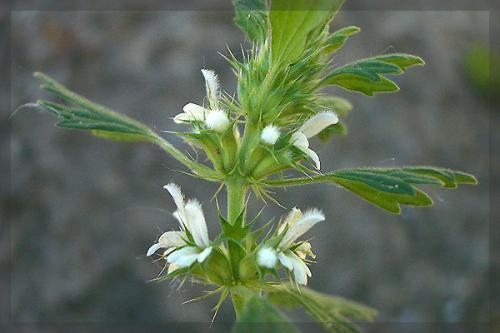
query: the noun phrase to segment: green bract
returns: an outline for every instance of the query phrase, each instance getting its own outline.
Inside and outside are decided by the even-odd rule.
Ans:
[[[400,89],[389,77],[401,74],[411,67],[425,64],[420,57],[399,53],[385,54],[344,64],[333,64],[332,54],[339,51],[349,38],[361,30],[352,26],[329,33],[329,25],[342,4],[342,0],[275,0],[268,3],[263,0],[235,0],[235,22],[253,45],[240,60],[230,53],[226,58],[237,76],[237,97],[233,98],[224,94],[214,71],[201,70],[206,82],[207,106],[188,102],[174,120],[182,130],[174,133],[204,153],[209,162],[205,163],[186,155],[144,124],[85,99],[43,74],[35,73],[43,89],[62,99],[60,103],[43,100],[36,102],[40,108],[57,116],[59,127],[88,131],[101,138],[124,141],[144,141],[156,144],[186,167],[196,178],[219,183],[227,191],[227,213],[219,212],[220,233],[209,239],[201,204],[194,199],[186,200],[179,187],[173,183],[165,186],[179,209],[173,214],[179,222],[179,231],[167,231],[149,249],[148,256],[164,248],[161,257],[169,268],[157,279],[190,278],[215,288],[201,299],[218,293],[219,299],[214,308],[215,313],[227,297],[231,297],[238,320],[233,332],[296,332],[295,328],[277,307],[302,308],[328,330],[334,332],[354,332],[358,330],[353,321],[372,321],[376,312],[365,306],[336,297],[321,294],[304,287],[312,273],[308,266],[315,257],[310,243],[301,237],[315,225],[327,219],[319,209],[300,210],[294,207],[287,216],[257,228],[254,223],[259,217],[247,218],[246,203],[251,191],[264,200],[278,201],[272,188],[319,183],[335,184],[392,213],[399,214],[402,206],[432,206],[432,199],[419,187],[428,185],[454,189],[460,184],[477,184],[475,177],[464,172],[435,167],[363,168],[320,173],[320,158],[312,148],[308,139],[317,136],[325,142],[334,134],[346,134],[345,118],[352,108],[351,102],[337,96],[325,95],[323,88],[333,86],[371,96],[380,92],[393,92]]]

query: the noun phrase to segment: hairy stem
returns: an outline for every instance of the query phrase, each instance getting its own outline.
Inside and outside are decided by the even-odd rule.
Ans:
[[[154,134],[152,141],[161,147],[161,148],[172,156],[181,163],[193,171],[197,175],[206,180],[212,181],[216,181],[220,180],[220,176],[217,172],[210,168],[206,166],[196,162],[190,159],[176,148],[170,143],[161,137],[156,134]]]
[[[240,215],[244,209],[247,186],[245,180],[242,176],[238,175],[232,175],[226,180],[227,204],[227,220],[232,224],[234,224],[236,220]]]

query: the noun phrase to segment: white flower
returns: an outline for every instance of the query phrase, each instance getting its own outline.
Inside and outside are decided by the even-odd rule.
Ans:
[[[265,143],[270,145],[274,145],[277,141],[280,136],[280,131],[278,127],[271,125],[267,125],[262,131],[261,136],[261,140]]]
[[[208,128],[215,130],[217,132],[222,132],[226,130],[229,126],[230,122],[225,112],[221,110],[214,110],[209,112],[206,116],[205,122]]]
[[[314,161],[317,169],[320,169],[320,161],[318,155],[314,151],[309,148],[309,143],[308,139],[316,135],[324,129],[329,126],[338,123],[339,120],[336,114],[333,112],[327,111],[329,112],[322,112],[314,116],[309,119],[299,128],[297,132],[293,133],[291,139],[291,143],[301,150],[305,154]]]
[[[185,202],[184,197],[178,185],[171,183],[163,187],[170,193],[173,198],[177,208],[173,215],[179,221],[181,230],[179,231],[168,231],[162,234],[156,243],[151,246],[147,252],[147,256],[152,256],[159,248],[166,248],[164,255],[170,264],[169,268],[169,272],[173,271],[179,268],[191,266],[195,261],[202,262],[210,255],[212,249],[209,245],[209,240],[206,222],[203,213],[200,203],[196,200],[192,199]],[[194,244],[189,242],[187,231],[191,234]]]
[[[203,107],[193,103],[187,103],[183,108],[184,112],[179,114],[174,117],[174,122],[179,124],[180,123],[190,122],[197,121],[203,121],[205,120],[205,116],[209,111],[209,110]]]
[[[220,92],[219,81],[217,76],[213,71],[202,69],[202,73],[205,79],[205,83],[207,92],[207,96],[209,103],[209,109],[194,103],[188,103],[183,108],[184,112],[176,115],[173,119],[175,123],[204,122],[207,127],[218,132],[223,132],[229,127],[230,121],[225,111],[220,109],[218,100]]]
[[[307,266],[305,260],[309,256],[314,257],[309,242],[302,242],[296,247],[294,243],[297,239],[309,230],[316,224],[325,220],[323,213],[317,209],[310,210],[303,213],[297,208],[293,208],[292,210],[278,228],[278,235],[282,237],[280,242],[276,248],[264,247],[259,250],[257,254],[257,263],[261,266],[269,268],[274,268],[277,262],[276,257],[282,265],[294,274],[294,278],[297,283],[301,285],[306,285],[308,277],[311,277],[311,272]]]

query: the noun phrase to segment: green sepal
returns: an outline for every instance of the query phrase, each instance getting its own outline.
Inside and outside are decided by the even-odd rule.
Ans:
[[[213,247],[211,254],[207,258],[204,262],[200,264],[208,281],[214,284],[221,286],[228,286],[232,285],[232,271],[230,263],[227,258],[218,247]]]
[[[306,287],[299,287],[288,285],[277,285],[268,288],[267,296],[269,301],[274,304],[283,306],[291,310],[302,308],[310,315],[322,325],[324,329],[330,332],[356,333],[360,332],[359,327],[354,323],[360,321],[365,322],[369,322],[373,321],[377,314],[375,310],[362,304],[347,300],[341,297],[327,295],[315,291]]]
[[[329,53],[334,52],[343,47],[349,37],[354,34],[358,33],[361,29],[355,26],[349,26],[344,28],[343,28],[336,31],[329,36],[325,44],[326,44],[325,51]]]

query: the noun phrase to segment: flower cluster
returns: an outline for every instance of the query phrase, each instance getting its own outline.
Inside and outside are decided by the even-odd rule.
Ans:
[[[214,247],[218,247],[225,253],[229,253],[221,243],[217,244],[210,242],[205,218],[200,204],[196,199],[191,199],[186,202],[178,185],[172,183],[164,186],[173,198],[177,208],[173,215],[180,225],[180,231],[168,231],[162,234],[156,242],[147,250],[147,256],[151,256],[161,249],[165,249],[161,256],[168,264],[167,275],[181,268],[191,267],[195,263],[203,263],[211,254]],[[317,223],[326,220],[321,211],[314,209],[309,210],[304,213],[294,207],[280,225],[275,235],[259,244],[254,245],[254,255],[248,257],[255,257],[257,265],[265,269],[275,270],[279,269],[279,264],[293,274],[295,282],[301,285],[306,285],[308,277],[312,277],[308,265],[307,257],[315,257],[308,241],[297,241],[297,239],[308,231]]]

